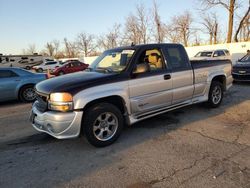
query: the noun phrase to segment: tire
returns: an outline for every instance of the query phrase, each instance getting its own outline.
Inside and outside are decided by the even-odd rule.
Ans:
[[[30,70],[32,68],[30,66],[26,66],[26,70]]]
[[[37,71],[37,72],[42,73],[43,71],[42,67],[41,69],[40,67]]]
[[[101,103],[92,106],[88,108],[82,122],[82,129],[85,136],[89,143],[96,147],[104,147],[110,145],[116,141],[119,137],[122,131],[124,124],[123,117],[120,110],[115,106],[113,104],[107,103]]]
[[[64,75],[65,73],[62,71],[61,70],[58,74],[60,77],[60,75]]]
[[[36,96],[35,92],[34,87],[33,85],[26,85],[28,86],[24,86],[20,89],[19,94],[19,99],[23,102],[34,102],[36,100]]]
[[[219,82],[215,81],[214,80],[211,84],[210,88],[209,93],[208,103],[209,107],[213,108],[217,108],[221,103],[224,95],[223,90],[223,85]]]

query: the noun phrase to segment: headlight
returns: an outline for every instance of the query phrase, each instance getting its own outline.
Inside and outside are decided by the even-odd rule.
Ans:
[[[73,98],[71,94],[67,93],[52,93],[51,95],[50,93],[50,98],[48,104],[48,108],[51,110],[60,111],[65,112],[73,110]]]

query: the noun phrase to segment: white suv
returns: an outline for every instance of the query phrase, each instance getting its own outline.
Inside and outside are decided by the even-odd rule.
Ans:
[[[217,49],[219,50],[214,50],[202,51],[198,52],[193,58],[190,59],[192,60],[204,60],[221,59],[231,59],[229,51],[225,49]]]
[[[37,72],[42,72],[48,70],[54,70],[56,68],[61,66],[61,64],[59,62],[55,61],[47,61],[49,62],[45,62],[40,65],[36,66],[33,67],[33,69]]]

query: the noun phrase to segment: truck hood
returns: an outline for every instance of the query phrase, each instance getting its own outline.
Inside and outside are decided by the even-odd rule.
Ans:
[[[250,61],[249,63],[247,62],[248,63],[243,62],[245,63],[238,62],[237,64],[232,67],[239,68],[250,68]]]
[[[82,90],[88,88],[96,86],[110,83],[114,82],[118,82],[123,80],[126,78],[121,74],[114,73],[110,74],[109,74],[94,72],[76,72],[78,73],[74,73],[61,76],[52,78],[41,82],[37,84],[35,88],[38,93],[42,95],[48,95],[55,92],[67,92],[72,94],[73,95]]]

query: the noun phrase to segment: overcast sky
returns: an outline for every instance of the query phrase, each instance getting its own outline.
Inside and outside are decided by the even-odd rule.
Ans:
[[[19,54],[30,44],[36,44],[38,51],[44,48],[45,43],[54,39],[63,40],[64,36],[73,41],[77,34],[82,31],[98,35],[104,33],[116,23],[124,23],[127,16],[135,11],[136,4],[143,3],[148,9],[152,8],[152,0],[38,0],[0,0],[0,18],[1,22],[0,33],[0,53],[7,54]],[[199,5],[198,0],[157,0],[162,21],[167,23],[172,16],[182,13],[186,10],[192,11],[194,20],[198,21],[200,16],[198,12]],[[222,8],[215,10],[220,18],[220,21],[226,29],[227,20],[227,12]],[[247,6],[248,0],[242,0],[246,4]]]

